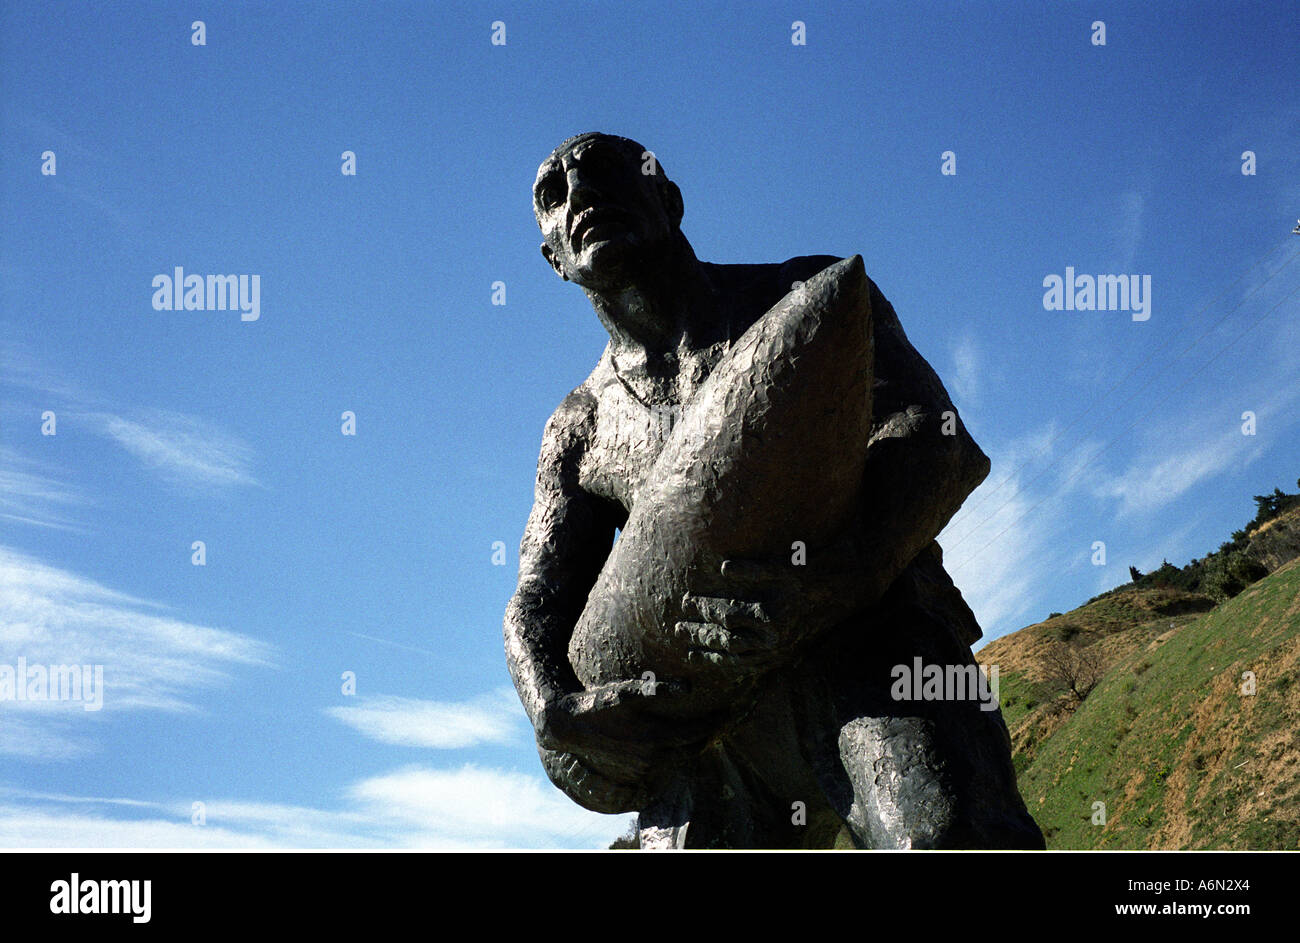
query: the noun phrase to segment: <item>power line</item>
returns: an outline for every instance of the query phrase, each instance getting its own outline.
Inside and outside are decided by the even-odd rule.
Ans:
[[[1146,358],[1135,366],[1109,389],[1091,403],[1087,409],[1051,438],[1043,447],[1044,451],[1051,448],[1061,437],[1090,414],[1097,406],[1172,343],[1177,335],[1172,333],[1168,339],[1151,351]],[[1006,475],[995,488],[985,494],[971,506],[962,509],[950,524],[957,524],[973,515],[976,510],[984,505],[1026,466],[1021,466]],[[1277,250],[1273,250],[1249,268],[1217,296],[1209,302],[1192,317],[1198,317],[1228,294],[1234,287],[1270,258]],[[1300,254],[1298,251],[1293,255],[1250,293],[1235,305],[1217,322],[1209,330],[1214,330],[1230,315]],[[1289,243],[1284,241],[1278,245],[1284,250]],[[1207,335],[1203,336],[1193,343],[1192,347]],[[995,515],[1005,504],[994,510]],[[1121,406],[1132,400],[1131,396]],[[1179,357],[1185,355],[1189,347]],[[1175,357],[1170,364],[1179,359]]]
[[[1231,347],[1300,290],[1298,285],[1260,317],[1250,324],[1231,341],[1223,346],[1202,365],[1201,372]],[[1048,500],[1055,495],[1047,495],[1016,518],[976,551],[952,566],[957,568],[975,559],[1005,533]],[[1122,435],[1132,429],[1143,416],[1139,416],[1102,448],[1097,454],[1101,455],[1117,442]],[[1174,393],[1180,390],[1199,375],[1200,370],[1186,379],[1183,383],[1166,393],[1155,405],[1158,405]],[[1085,471],[1083,466],[1061,484],[1067,485]]]
[[[1108,414],[1104,418],[1109,419],[1121,410],[1153,382],[1165,373],[1221,325],[1300,255],[1298,250],[1263,281],[1256,286],[1203,333],[1150,377]],[[950,547],[949,551],[961,545],[975,532],[997,516],[1023,489],[1037,482],[1060,462],[1059,458],[1050,462],[1031,480],[1018,486],[1005,501],[971,528]],[[1096,400],[1088,409],[1048,442],[1044,449],[1050,448],[1068,429],[1073,428],[1103,400],[1121,385],[1165,346],[1168,342],[1137,366],[1117,384]],[[994,493],[1031,463],[1026,463],[1008,474],[995,489]],[[967,514],[956,517],[950,524],[959,524],[970,517],[976,508],[982,506],[986,501],[979,501]],[[1250,274],[1259,262],[1245,273]],[[1238,278],[1230,288],[1242,279]]]

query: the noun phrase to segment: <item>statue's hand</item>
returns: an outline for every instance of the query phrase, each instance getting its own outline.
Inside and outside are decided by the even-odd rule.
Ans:
[[[729,588],[729,596],[685,595],[682,602],[684,621],[676,623],[675,634],[688,645],[688,661],[693,665],[710,665],[727,671],[739,684],[791,660],[803,642],[849,615],[861,602],[856,586],[863,581],[854,542],[846,540],[809,557],[806,564],[727,559],[720,568],[723,581]]]
[[[551,780],[582,806],[605,813],[639,810],[649,802],[655,786],[673,766],[704,745],[718,730],[725,718],[714,714],[687,720],[672,718],[672,702],[687,694],[689,685],[676,681],[627,681],[612,683],[558,697],[544,707],[536,725],[537,739],[544,765]],[[653,706],[659,709],[653,713],[646,709]]]
[[[537,725],[537,740],[542,748],[577,754],[617,754],[627,758],[629,765],[646,768],[665,751],[704,742],[717,728],[719,718],[711,716],[687,720],[671,718],[672,701],[685,695],[690,687],[684,682],[665,680],[656,682],[635,680],[611,683],[561,696],[545,706]]]
[[[590,764],[590,758],[580,757],[573,754],[538,748],[543,767],[552,783],[585,808],[605,814],[614,814],[641,810],[652,801],[653,792],[643,775],[620,775],[621,767],[617,767],[614,774],[597,772]]]

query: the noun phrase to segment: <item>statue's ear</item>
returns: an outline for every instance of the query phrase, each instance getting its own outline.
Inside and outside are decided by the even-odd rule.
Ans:
[[[569,279],[563,268],[563,266],[556,256],[550,244],[543,242],[540,247],[541,252],[545,259],[562,279],[568,281]]]
[[[680,190],[674,182],[666,180],[662,194],[665,208],[675,225],[680,225],[684,215],[684,204]]]

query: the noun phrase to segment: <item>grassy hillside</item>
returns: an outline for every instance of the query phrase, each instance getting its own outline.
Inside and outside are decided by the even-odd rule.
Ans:
[[[1215,607],[1209,597],[1170,587],[1131,585],[984,647],[980,662],[1000,664],[1003,711],[1011,731],[1021,791],[1053,848],[1300,849],[1300,558],[1294,560]],[[1043,664],[1045,652],[1064,644],[1093,655],[1101,680],[1082,702],[1056,691]],[[1242,693],[1244,672],[1254,672],[1255,694]],[[1105,803],[1106,824],[1093,824],[1096,801]],[[1295,525],[1290,515],[1269,529],[1283,531]]]

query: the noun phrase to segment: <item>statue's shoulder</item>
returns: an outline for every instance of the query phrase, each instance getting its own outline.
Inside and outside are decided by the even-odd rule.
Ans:
[[[743,263],[702,263],[716,287],[731,297],[738,321],[737,327],[743,330],[794,288],[797,283],[806,282],[830,266],[842,261],[844,257],[829,255],[805,255],[791,258],[783,262],[749,264]]]
[[[796,281],[807,281],[830,266],[841,261],[846,257],[831,255],[805,255],[792,258],[778,265],[778,279],[788,290],[790,284]]]
[[[554,411],[547,423],[544,438],[564,451],[585,445],[589,440],[596,421],[601,391],[615,381],[609,351],[607,347],[600,360],[592,372],[582,383],[567,394]]]

